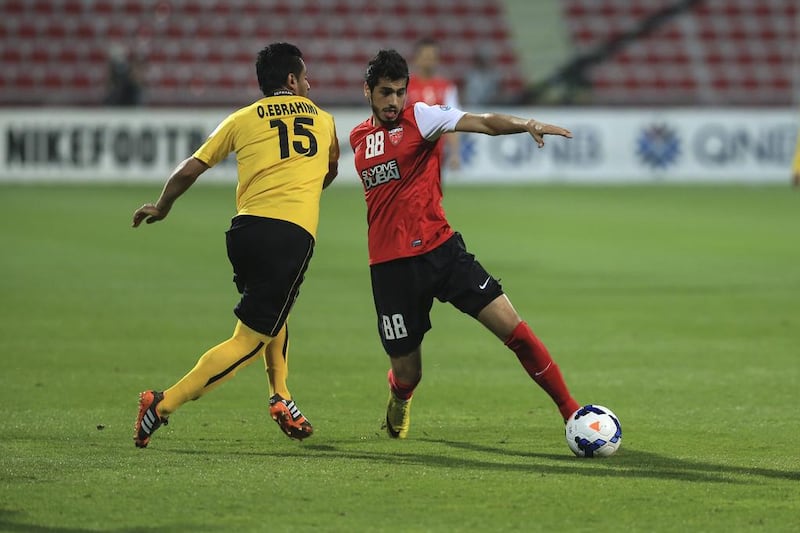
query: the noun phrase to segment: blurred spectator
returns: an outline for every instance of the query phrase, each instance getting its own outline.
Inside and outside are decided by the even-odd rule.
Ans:
[[[800,187],[800,130],[798,133],[797,143],[793,160],[792,169],[792,185],[796,188]]]
[[[417,102],[423,102],[429,105],[444,105],[459,109],[458,88],[454,82],[437,74],[439,63],[439,44],[431,38],[423,38],[414,45],[412,68],[407,90],[407,105],[412,105]],[[446,145],[443,156],[446,163],[446,167],[454,170],[460,168],[459,141],[457,134],[453,132],[445,135]]]
[[[478,106],[496,104],[501,102],[501,96],[497,93],[500,86],[500,76],[490,63],[488,57],[485,52],[477,51],[473,57],[472,62],[472,66],[465,76],[464,85],[464,106]]]
[[[407,93],[407,100],[408,106],[420,101],[432,105],[447,105],[451,107],[459,108],[458,91],[456,84],[444,77],[437,75],[437,71],[439,64],[439,45],[434,39],[426,38],[416,42],[414,49],[411,75],[409,81]]]
[[[109,50],[109,72],[107,93],[105,103],[112,106],[139,106],[142,101],[142,65],[140,59],[128,53],[124,46],[114,44]]]

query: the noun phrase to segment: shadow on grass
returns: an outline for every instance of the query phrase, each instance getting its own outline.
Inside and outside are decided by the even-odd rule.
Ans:
[[[593,469],[600,467],[599,473],[603,475],[618,475],[624,477],[653,477],[657,478],[734,483],[742,483],[746,482],[729,479],[729,476],[744,476],[750,478],[757,477],[795,481],[800,481],[800,471],[771,469],[759,467],[746,467],[704,462],[677,458],[650,452],[622,448],[618,454],[611,458],[588,459],[558,454],[545,454],[530,452],[521,452],[517,450],[439,439],[422,439],[428,442],[436,443],[459,449],[483,453],[490,453],[502,455],[541,458],[566,463],[580,469],[580,473],[587,473],[580,467],[587,466]]]
[[[37,533],[93,533],[99,530],[94,529],[75,528],[56,526],[48,526],[36,525],[26,522],[27,513],[20,511],[4,509],[0,509],[0,531],[12,533],[14,532]],[[208,531],[212,529],[200,524],[171,524],[158,526],[160,530],[177,531]],[[101,531],[106,531],[110,533],[152,533],[153,527],[137,527],[135,528],[122,528],[112,529],[105,528]]]
[[[540,474],[655,479],[734,484],[751,484],[758,478],[800,481],[800,471],[737,466],[683,459],[642,451],[624,448],[612,458],[585,459],[566,454],[539,453],[507,447],[486,445],[442,439],[421,438],[415,441],[435,448],[427,452],[413,451],[372,451],[354,448],[355,442],[316,444],[306,443],[295,449],[253,451],[249,450],[229,450],[224,452],[192,450],[173,450],[167,453],[192,454],[250,455],[264,457],[336,460],[356,460],[387,463],[393,465],[416,465],[430,467],[483,470],[525,472]],[[406,450],[413,441],[405,441],[399,445]]]

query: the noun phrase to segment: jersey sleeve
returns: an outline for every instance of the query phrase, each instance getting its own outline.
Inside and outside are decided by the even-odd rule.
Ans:
[[[454,131],[457,123],[466,113],[465,111],[444,105],[438,105],[430,106],[421,102],[414,104],[414,113],[417,125],[422,136],[429,141],[435,141],[441,134]]]
[[[234,125],[233,114],[222,121],[209,136],[200,148],[197,149],[193,156],[207,164],[211,168],[226,158],[229,153],[234,150]]]
[[[352,151],[355,152],[356,134],[358,127],[352,129],[349,135],[349,143]]]
[[[339,147],[338,149],[339,144],[337,131],[336,128],[335,121],[331,119],[331,145],[329,153],[329,159],[332,160],[334,159],[334,156],[338,157]]]

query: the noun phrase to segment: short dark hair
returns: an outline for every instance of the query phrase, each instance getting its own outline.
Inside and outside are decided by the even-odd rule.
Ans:
[[[407,63],[403,56],[393,49],[381,49],[369,62],[365,74],[365,80],[370,90],[374,89],[378,82],[382,78],[386,78],[392,81],[399,80],[405,78],[408,83],[409,71]]]
[[[439,44],[437,40],[432,37],[422,37],[415,42],[413,49],[415,55],[421,48],[431,46],[439,48]]]
[[[278,89],[285,86],[287,78],[290,73],[299,77],[303,68],[302,53],[297,46],[284,42],[276,42],[270,44],[258,52],[256,63],[256,71],[260,89],[266,97]]]

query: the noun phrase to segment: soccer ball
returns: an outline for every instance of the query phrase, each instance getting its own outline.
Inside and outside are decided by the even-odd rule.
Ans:
[[[607,457],[615,453],[622,443],[622,432],[619,420],[611,410],[603,406],[590,404],[582,407],[572,414],[566,423],[565,434],[567,443],[570,448],[577,456],[590,458],[595,457]]]

